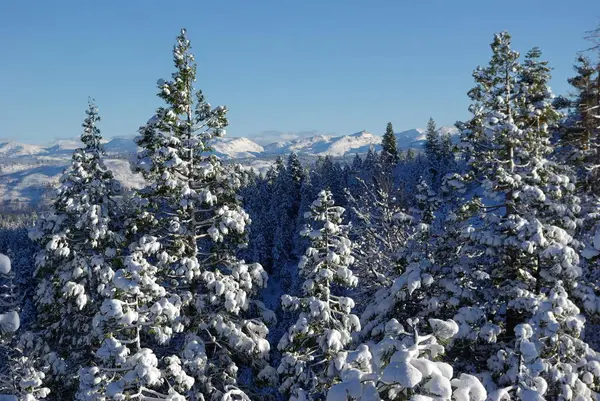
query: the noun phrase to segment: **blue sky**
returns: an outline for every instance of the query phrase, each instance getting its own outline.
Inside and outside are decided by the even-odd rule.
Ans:
[[[130,135],[153,114],[160,101],[155,95],[157,78],[169,78],[172,71],[171,49],[180,28],[187,27],[198,63],[198,84],[212,104],[225,104],[229,107],[230,135],[251,137],[265,130],[296,131],[316,130],[328,133],[346,134],[364,129],[381,134],[390,120],[398,130],[424,126],[431,115],[442,126],[468,117],[466,92],[472,87],[471,71],[479,64],[486,64],[490,56],[489,44],[495,32],[510,30],[515,48],[523,53],[538,45],[555,70],[552,85],[556,94],[569,90],[565,79],[571,75],[576,52],[588,45],[581,37],[600,22],[600,6],[596,0],[567,1],[561,0],[480,1],[306,0],[296,2],[281,0],[182,1],[174,2],[143,0],[98,1],[64,0],[48,1],[6,0],[0,2],[0,73],[3,83],[0,92],[0,137],[38,143],[79,135],[88,96],[95,97],[103,119],[100,127],[105,137]]]

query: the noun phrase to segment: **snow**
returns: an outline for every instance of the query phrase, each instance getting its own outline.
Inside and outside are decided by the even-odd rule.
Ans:
[[[21,143],[13,141],[8,142],[0,143],[0,155],[6,157],[14,158],[18,157],[25,156],[41,155],[48,152],[43,146],[39,145]]]
[[[487,392],[479,380],[474,376],[462,373],[460,377],[451,381],[452,385],[456,388],[453,394],[453,399],[456,401],[485,401],[487,397]]]
[[[435,336],[443,340],[447,340],[453,337],[458,333],[459,329],[457,323],[453,320],[449,320],[445,321],[437,319],[429,319],[429,322],[434,332]]]
[[[5,255],[4,254],[0,254],[0,274],[8,274],[11,270],[11,262],[9,258]]]
[[[19,329],[20,325],[20,321],[19,314],[15,311],[11,311],[0,315],[0,333],[8,333],[15,332]]]
[[[254,158],[265,151],[265,150],[262,146],[247,138],[242,138],[231,137],[227,138],[217,138],[210,144],[216,154],[220,157],[227,159]]]

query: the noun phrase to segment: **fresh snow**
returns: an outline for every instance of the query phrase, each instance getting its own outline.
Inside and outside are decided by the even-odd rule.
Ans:
[[[14,333],[19,329],[20,325],[20,319],[18,313],[15,311],[11,311],[0,315],[0,333]]]
[[[0,254],[0,274],[8,274],[11,270],[11,264],[10,260],[6,255],[2,254]]]

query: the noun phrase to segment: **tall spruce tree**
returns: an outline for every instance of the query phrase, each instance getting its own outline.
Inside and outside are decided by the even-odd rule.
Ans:
[[[467,374],[457,374],[452,355],[445,360],[446,347],[459,332],[459,325],[452,319],[453,315],[440,306],[452,296],[452,288],[446,288],[444,284],[450,269],[441,268],[446,259],[438,259],[438,244],[446,244],[445,239],[437,238],[433,231],[434,214],[439,200],[423,181],[416,186],[418,207],[407,213],[398,213],[406,239],[398,247],[394,256],[397,270],[387,274],[389,281],[364,301],[368,305],[360,320],[364,326],[358,338],[364,340],[355,351],[341,352],[336,362],[339,367],[339,382],[330,389],[327,399],[332,401],[340,399],[367,400],[448,400],[482,401],[487,399],[487,392],[477,377]]]
[[[569,299],[569,291],[581,279],[579,262],[572,235],[577,226],[578,199],[572,195],[573,187],[568,169],[547,159],[550,153],[549,130],[556,125],[560,116],[552,106],[552,95],[548,87],[549,69],[536,48],[528,53],[523,64],[518,62],[519,54],[511,49],[511,36],[504,32],[495,36],[492,46],[493,55],[489,66],[474,71],[476,86],[470,91],[472,119],[459,126],[469,159],[469,177],[480,183],[484,199],[475,201],[480,211],[477,218],[471,219],[462,230],[462,272],[476,279],[476,295],[462,290],[460,303],[465,305],[454,318],[462,328],[457,337],[478,348],[479,357],[469,356],[469,365],[478,360],[481,368],[489,367],[498,386],[516,399],[568,399],[574,391],[589,400],[598,380],[585,366],[597,357],[580,338],[583,321],[576,306]],[[563,371],[572,372],[572,380],[568,384],[560,380]],[[548,311],[562,303],[566,308],[548,316]],[[563,349],[555,358],[550,356],[553,349]],[[550,336],[542,327],[552,327]],[[488,342],[487,346],[473,345],[483,341]]]
[[[354,271],[360,279],[361,285],[358,291],[361,296],[368,298],[381,286],[389,282],[390,278],[396,273],[395,255],[406,239],[406,218],[400,198],[400,190],[395,187],[392,180],[379,180],[369,183],[358,177],[358,184],[352,192],[348,190],[347,195],[355,220],[351,230],[356,243]]]
[[[141,149],[132,164],[133,171],[142,173],[149,185],[139,192],[138,209],[127,225],[131,245],[120,267],[114,274],[112,299],[106,300],[97,319],[105,329],[105,340],[96,353],[101,368],[93,367],[82,375],[82,394],[88,398],[95,394],[104,393],[113,397],[129,397],[181,399],[210,399],[245,396],[237,379],[240,368],[263,369],[270,347],[265,338],[269,330],[262,321],[260,304],[253,302],[251,295],[266,283],[267,276],[259,264],[247,264],[236,258],[236,250],[246,242],[246,228],[250,218],[241,207],[236,192],[241,184],[239,169],[225,167],[211,151],[209,141],[224,134],[227,123],[225,107],[212,108],[200,90],[194,93],[196,66],[186,31],[182,30],[173,49],[175,70],[170,81],[158,80],[159,96],[165,103],[139,132],[136,142]]]

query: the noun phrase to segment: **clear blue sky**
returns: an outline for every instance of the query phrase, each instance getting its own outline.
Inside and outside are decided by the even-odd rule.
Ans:
[[[95,97],[103,119],[101,127],[104,136],[130,135],[153,114],[160,101],[155,95],[157,78],[169,78],[172,71],[171,49],[180,28],[187,27],[199,66],[197,87],[203,90],[211,104],[226,104],[230,110],[230,135],[251,137],[263,130],[301,131],[312,130],[344,134],[364,129],[381,134],[390,120],[398,130],[424,126],[431,115],[443,126],[468,117],[466,92],[472,87],[471,71],[479,64],[486,64],[490,56],[489,44],[495,32],[508,29],[513,35],[515,48],[523,53],[537,44],[555,69],[552,85],[556,94],[569,90],[565,80],[571,74],[576,51],[586,48],[583,33],[599,25],[600,8],[599,0],[506,0],[501,2],[476,0],[405,0],[306,0],[156,1],[152,0],[54,1],[0,0],[0,74],[3,82],[0,92],[0,136],[31,142],[46,142],[58,137],[78,136],[88,96]]]

